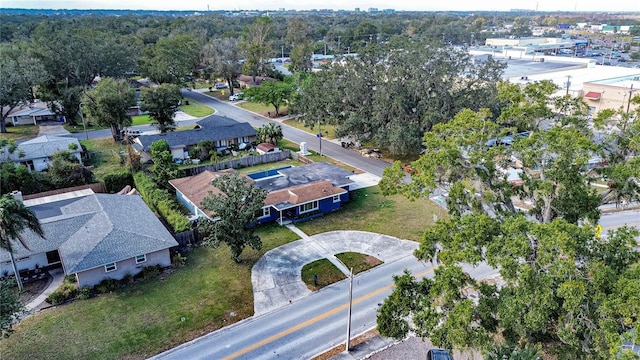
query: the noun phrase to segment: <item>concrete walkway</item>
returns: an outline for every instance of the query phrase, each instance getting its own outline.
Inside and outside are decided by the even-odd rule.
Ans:
[[[63,282],[65,277],[63,269],[55,269],[49,272],[53,279],[46,289],[37,297],[30,302],[25,305],[26,311],[30,312],[39,307],[44,303],[47,297],[61,286]]]
[[[308,236],[292,225],[287,227],[300,236],[301,240],[295,241],[267,252],[252,268],[252,281],[254,296],[254,309],[255,315],[263,314],[279,308],[312,293],[301,279],[301,270],[304,265],[319,259],[326,258],[348,275],[348,269],[336,258],[335,254],[350,251],[371,255],[387,263],[392,262],[413,253],[419,244],[412,241],[398,239],[390,236],[360,231],[333,231],[312,236]]]

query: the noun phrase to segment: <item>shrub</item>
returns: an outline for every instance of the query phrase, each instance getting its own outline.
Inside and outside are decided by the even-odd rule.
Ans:
[[[68,275],[64,277],[64,282],[69,283],[76,283],[77,281],[77,279],[75,275]]]
[[[46,298],[46,301],[53,305],[58,305],[76,297],[78,293],[78,289],[76,285],[72,283],[67,282],[63,282],[63,284],[55,291]]]
[[[156,265],[152,266],[148,266],[143,268],[141,272],[143,278],[146,279],[152,279],[157,278],[160,274],[162,270],[161,266],[159,265]]]
[[[82,287],[78,292],[78,298],[84,300],[90,299],[90,298],[94,297],[95,293],[93,289],[90,287],[84,286],[86,287]]]
[[[187,258],[180,253],[176,252],[172,254],[171,259],[172,265],[176,268],[180,268],[185,266]]]
[[[135,279],[134,278],[132,274],[127,272],[123,277],[121,280],[121,283],[125,284],[129,284],[133,283]]]
[[[120,283],[118,280],[112,279],[103,279],[99,284],[95,286],[95,290],[99,293],[109,293],[116,290],[120,287]]]
[[[128,171],[122,171],[108,174],[104,176],[104,182],[107,192],[112,193],[118,192],[128,185],[134,184],[132,174]]]
[[[150,177],[142,172],[138,172],[133,176],[136,188],[141,195],[146,204],[153,210],[159,214],[173,229],[176,233],[189,230],[191,226],[182,209],[182,205],[177,202],[166,190],[160,189]]]

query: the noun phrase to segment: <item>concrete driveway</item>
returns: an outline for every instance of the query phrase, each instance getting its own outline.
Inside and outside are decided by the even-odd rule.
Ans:
[[[263,314],[291,303],[312,293],[301,279],[301,268],[306,264],[322,258],[327,258],[331,261],[335,254],[350,251],[371,255],[381,260],[385,263],[389,263],[412,254],[419,244],[413,241],[403,240],[390,236],[360,231],[333,231],[303,238],[297,241],[281,246],[266,253],[254,266],[252,270],[252,281],[254,296],[254,307],[255,315]]]

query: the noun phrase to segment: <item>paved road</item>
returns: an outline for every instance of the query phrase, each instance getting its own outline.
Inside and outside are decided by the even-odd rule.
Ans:
[[[272,121],[259,115],[247,111],[233,104],[210,97],[195,91],[191,91],[183,90],[183,96],[190,99],[197,101],[205,105],[216,109],[216,114],[229,117],[241,122],[247,122],[256,127],[260,127]],[[391,164],[380,160],[363,157],[355,151],[342,148],[341,146],[330,141],[322,140],[322,154],[347,164],[378,176],[382,176],[383,169]],[[285,138],[296,143],[307,142],[308,148],[320,153],[320,139],[314,135],[286,125],[281,123]]]
[[[346,323],[349,281],[341,281],[280,309],[257,317],[252,317],[226,327],[156,356],[153,359],[308,359],[344,342],[346,335]],[[409,255],[397,261],[382,265],[368,272],[359,274],[354,277],[353,292],[353,303],[351,333],[354,336],[375,327],[377,309],[392,290],[392,274],[401,274],[405,267],[422,276],[433,276],[433,265],[420,262],[413,256]],[[497,271],[487,266],[470,269],[478,278],[490,278],[496,275]]]

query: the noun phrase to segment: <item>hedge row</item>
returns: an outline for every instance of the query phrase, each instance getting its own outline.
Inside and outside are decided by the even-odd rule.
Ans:
[[[132,175],[130,171],[122,171],[108,174],[104,176],[104,182],[107,193],[115,193],[120,191],[128,185],[133,185],[133,179]]]
[[[191,226],[187,218],[181,209],[182,206],[165,190],[159,189],[154,181],[149,176],[142,172],[137,172],[134,176],[135,187],[149,207],[163,217],[166,221],[173,229],[175,233],[177,233],[189,230]]]

